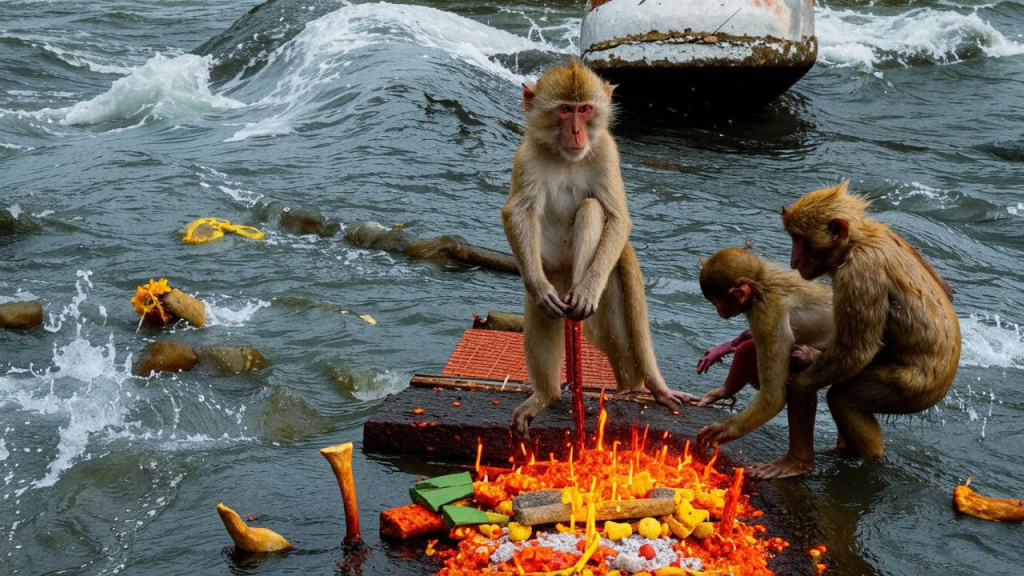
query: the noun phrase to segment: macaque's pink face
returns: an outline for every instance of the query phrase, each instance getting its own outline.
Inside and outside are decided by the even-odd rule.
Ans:
[[[743,312],[744,305],[732,294],[728,293],[721,296],[714,296],[710,295],[706,297],[708,301],[714,305],[720,317],[726,319],[731,318]]]
[[[816,278],[827,272],[824,266],[824,255],[818,254],[812,247],[809,241],[801,236],[793,235],[792,239],[791,262],[791,268],[797,270],[800,274],[802,278],[809,280]]]
[[[557,112],[561,129],[560,145],[563,156],[570,161],[578,161],[584,158],[590,150],[590,142],[588,132],[589,124],[594,111],[594,106],[589,103],[578,104],[564,103],[558,107]]]

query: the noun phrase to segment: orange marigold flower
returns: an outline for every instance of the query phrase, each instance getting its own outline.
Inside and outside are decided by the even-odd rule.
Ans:
[[[157,281],[150,279],[149,283],[143,286],[138,286],[136,294],[131,300],[131,304],[138,315],[148,320],[165,324],[172,320],[173,316],[163,308],[160,297],[171,292],[166,279],[161,279]]]

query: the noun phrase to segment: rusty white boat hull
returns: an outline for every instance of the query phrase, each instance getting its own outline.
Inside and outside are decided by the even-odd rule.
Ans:
[[[616,95],[627,100],[662,104],[681,109],[740,111],[757,109],[774,100],[802,77],[815,63],[818,48],[814,28],[813,0],[589,0],[581,29],[581,57],[595,71],[619,86]]]

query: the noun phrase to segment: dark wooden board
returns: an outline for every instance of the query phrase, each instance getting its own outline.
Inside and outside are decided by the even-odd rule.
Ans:
[[[521,448],[512,444],[509,423],[513,409],[527,397],[530,389],[522,384],[472,380],[435,376],[416,376],[409,388],[386,399],[376,414],[364,425],[364,451],[385,453],[420,454],[447,460],[475,460],[479,438],[484,444],[483,461],[493,463],[504,463]],[[647,447],[659,447],[666,432],[665,442],[678,450],[703,426],[722,417],[721,409],[684,406],[678,414],[655,402],[648,394],[624,396],[606,395],[605,405],[608,416],[605,432],[606,445],[616,439],[628,446],[635,427],[642,438],[646,426]],[[572,438],[571,391],[564,390],[560,401],[536,417],[531,426],[531,444],[536,454],[545,456],[550,453],[563,457]],[[587,447],[594,445],[599,409],[599,394],[590,391],[585,395]]]

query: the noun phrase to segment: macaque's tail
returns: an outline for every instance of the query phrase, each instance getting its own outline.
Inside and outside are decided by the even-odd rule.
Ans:
[[[637,363],[637,369],[645,384],[650,381],[663,381],[656,360],[650,330],[642,272],[637,258],[631,245],[627,243],[619,262],[619,266],[627,323],[633,345],[633,350]]]

